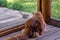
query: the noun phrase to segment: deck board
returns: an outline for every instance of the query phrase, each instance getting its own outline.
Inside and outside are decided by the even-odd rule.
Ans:
[[[59,37],[54,40],[60,40],[60,37]]]
[[[60,38],[60,28],[49,25],[47,25],[46,28],[46,30],[44,34],[39,37],[30,39],[27,40],[59,40]],[[3,40],[7,38],[8,37],[14,36],[15,35],[20,34],[20,30],[19,32],[17,32],[7,35],[3,37],[0,37],[0,40]]]
[[[56,31],[58,32],[55,32],[51,34],[50,34],[38,39],[39,40],[39,39],[46,40],[54,40],[59,37],[60,37],[60,31]]]
[[[26,13],[21,11],[14,10],[6,8],[0,7],[0,31],[6,29],[10,29],[8,28],[15,27],[17,25],[19,25],[25,23],[25,21],[31,16],[27,16],[27,18],[23,18],[23,15],[21,14],[25,14],[25,16],[28,15],[30,15]]]

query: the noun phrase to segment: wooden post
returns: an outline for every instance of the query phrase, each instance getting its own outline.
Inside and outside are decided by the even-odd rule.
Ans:
[[[41,0],[37,0],[37,8],[38,12],[41,11]]]
[[[50,12],[51,7],[50,4],[51,6],[50,0],[42,0],[42,13],[45,19],[45,20],[47,24],[50,20],[50,16],[51,10]]]

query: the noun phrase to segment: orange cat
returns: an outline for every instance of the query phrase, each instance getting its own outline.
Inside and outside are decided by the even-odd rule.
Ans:
[[[42,12],[37,12],[39,13],[34,13],[32,17],[31,19],[30,17],[30,19],[26,21],[25,26],[26,27],[22,30],[20,35],[18,36],[13,37],[6,40],[15,40],[13,39],[18,40],[16,39],[21,40],[26,40],[27,38],[31,38],[38,37],[38,36],[43,34],[45,30],[45,22],[43,17],[41,13]]]

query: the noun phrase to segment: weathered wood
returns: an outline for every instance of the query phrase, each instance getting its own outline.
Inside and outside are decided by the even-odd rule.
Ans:
[[[50,24],[55,26],[60,27],[60,20],[52,19],[52,17],[49,23]]]
[[[58,20],[51,18],[51,0],[42,0],[42,13],[46,22],[46,23],[51,24],[57,26],[59,26],[60,28],[60,20]]]
[[[26,25],[20,25],[13,28],[10,28],[6,30],[0,31],[0,37],[4,36],[11,33],[22,30],[25,26]]]
[[[57,39],[58,40],[60,36],[60,28],[48,25],[47,27],[48,27],[43,35],[39,36],[40,37],[28,39],[29,40],[53,40]],[[19,32],[21,31],[17,32],[7,35],[3,37],[0,37],[0,40],[3,40],[7,38],[8,37],[14,36],[21,33]]]
[[[51,28],[44,33],[44,34],[37,38],[38,39],[42,39],[47,36],[48,36],[57,32],[60,31],[60,28]],[[51,37],[52,36],[50,36],[50,37]]]
[[[3,7],[0,7],[0,36],[4,36],[4,35],[10,34],[10,33],[21,30],[23,27],[19,27],[22,25],[26,22],[26,20],[28,20],[30,18],[30,14],[24,12],[18,11],[17,10],[12,10],[13,9],[3,8]],[[27,16],[27,18],[22,18]],[[24,14],[22,15],[22,14]],[[28,16],[27,15],[28,15]]]
[[[60,40],[60,37],[55,38],[57,39],[53,39],[56,40]]]
[[[51,11],[50,8],[51,10],[51,5],[50,0],[42,0],[42,13],[45,19],[45,20],[47,24],[50,20],[50,15]]]
[[[42,11],[42,7],[41,3],[42,1],[41,0],[37,0],[37,6],[38,12],[41,11]]]
[[[60,31],[58,31],[54,33],[49,35],[42,38],[44,40],[53,40],[57,38],[58,37],[60,37]]]

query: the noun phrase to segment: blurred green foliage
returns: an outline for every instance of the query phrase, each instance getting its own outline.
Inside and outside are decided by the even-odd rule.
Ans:
[[[5,7],[16,10],[27,12],[32,13],[32,12],[36,12],[37,10],[37,0],[0,0],[0,5],[1,7]],[[52,11],[51,14],[52,19],[53,18],[60,19],[60,0],[52,0],[51,5],[52,6],[51,11]]]
[[[51,2],[52,6],[52,10],[51,17],[53,18],[60,19],[60,0],[52,0],[52,4]]]
[[[6,7],[7,5],[7,1],[5,0],[0,0],[0,6],[3,7],[1,6]]]
[[[35,0],[0,0],[0,6],[6,7],[12,9],[22,11],[31,13],[37,11],[37,1]]]

